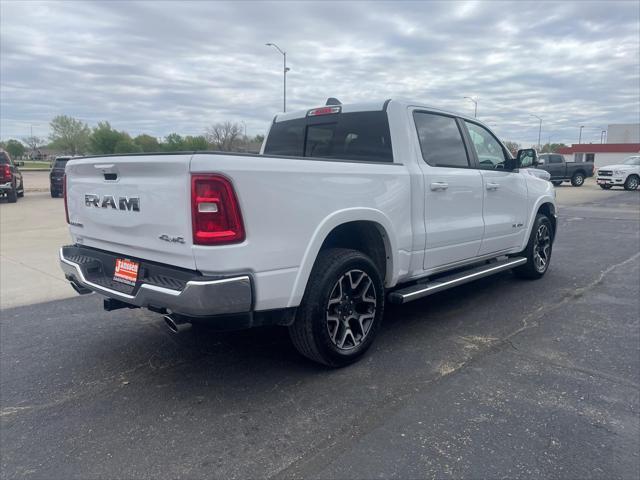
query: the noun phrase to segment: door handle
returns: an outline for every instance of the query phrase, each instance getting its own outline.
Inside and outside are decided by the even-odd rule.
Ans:
[[[492,190],[496,190],[499,188],[500,184],[489,182],[487,182],[486,187],[486,189],[491,191]]]
[[[432,182],[430,185],[431,190],[433,191],[446,190],[448,187],[448,183],[444,182]]]

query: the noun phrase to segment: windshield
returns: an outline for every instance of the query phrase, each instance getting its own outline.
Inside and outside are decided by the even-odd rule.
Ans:
[[[640,165],[640,156],[634,156],[626,159],[623,163],[625,165]]]

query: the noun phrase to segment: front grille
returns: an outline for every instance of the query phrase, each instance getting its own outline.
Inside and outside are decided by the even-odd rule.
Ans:
[[[609,177],[613,175],[613,172],[608,170],[599,170],[598,173],[599,176],[609,176]]]

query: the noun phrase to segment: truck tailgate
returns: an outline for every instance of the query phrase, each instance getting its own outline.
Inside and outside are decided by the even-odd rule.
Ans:
[[[190,269],[196,269],[192,250],[190,180],[190,154],[170,155],[136,155],[116,157],[98,157],[73,160],[66,165],[68,210],[72,236],[76,243],[136,258],[144,259]]]

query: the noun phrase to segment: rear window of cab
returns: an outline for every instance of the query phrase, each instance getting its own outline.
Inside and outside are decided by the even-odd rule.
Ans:
[[[336,113],[275,122],[271,128],[264,149],[264,155],[274,155],[382,162],[392,162],[393,158],[387,113],[383,111],[369,111],[365,112]]]

